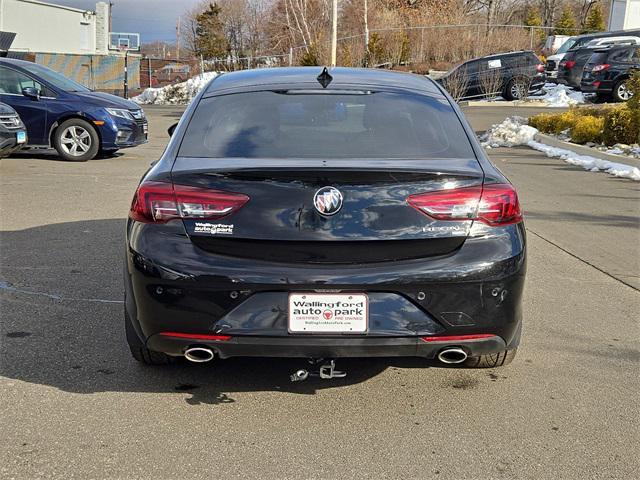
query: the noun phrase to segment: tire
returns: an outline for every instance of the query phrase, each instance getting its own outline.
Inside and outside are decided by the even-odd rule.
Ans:
[[[516,100],[520,100],[522,97],[522,93],[517,91],[523,88],[522,82],[518,79],[512,78],[507,84],[503,94],[503,97],[507,100],[511,101]]]
[[[76,118],[72,118],[59,125],[54,133],[53,144],[60,157],[68,161],[83,162],[93,159],[99,151],[100,147],[100,143],[98,135],[94,127],[88,122],[84,120]]]
[[[626,85],[627,79],[624,79],[617,82],[616,83],[613,88],[612,95],[613,100],[617,102],[625,102],[634,95],[627,89]]]
[[[468,368],[494,368],[504,366],[510,364],[516,356],[517,348],[504,351],[497,354],[483,355],[476,357],[469,357],[462,365]]]
[[[131,354],[135,360],[143,364],[153,366],[163,366],[172,364],[176,362],[176,358],[163,353],[150,350],[145,347],[136,347],[130,346]]]
[[[135,331],[130,318],[125,307],[125,328],[127,341],[132,357],[139,362],[146,365],[156,366],[169,365],[175,363],[177,359],[164,353],[151,350],[145,347]]]

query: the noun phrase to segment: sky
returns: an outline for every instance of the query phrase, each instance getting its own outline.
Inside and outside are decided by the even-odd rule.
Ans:
[[[142,43],[150,43],[158,40],[171,42],[175,42],[176,23],[179,16],[199,3],[202,0],[110,0],[113,4],[112,11],[112,28],[114,32],[140,33]],[[48,3],[52,3],[90,10],[94,11],[97,0],[43,0]]]

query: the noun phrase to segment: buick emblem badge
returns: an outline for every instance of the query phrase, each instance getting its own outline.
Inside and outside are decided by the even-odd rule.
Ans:
[[[342,207],[343,201],[343,195],[339,190],[331,186],[326,186],[317,191],[314,196],[314,207],[319,213],[325,216],[332,216],[339,212]]]

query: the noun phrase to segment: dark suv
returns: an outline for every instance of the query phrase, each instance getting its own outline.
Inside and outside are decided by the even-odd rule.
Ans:
[[[461,100],[501,95],[508,100],[515,100],[523,98],[529,93],[539,90],[544,86],[545,81],[544,66],[538,57],[531,51],[520,51],[516,52],[501,53],[470,60],[456,67],[437,80],[457,100]],[[459,92],[454,92],[457,88]]]
[[[54,147],[62,158],[71,161],[87,161],[101,153],[112,153],[121,148],[131,147],[147,142],[147,121],[143,111],[133,102],[105,93],[93,91],[44,66],[21,60],[0,58],[0,100],[14,108],[19,114],[27,129],[29,147]]]
[[[617,37],[609,43],[601,44],[590,44],[576,49],[572,49],[567,52],[559,65],[557,83],[564,84],[577,89],[581,89],[581,80],[584,68],[587,63],[595,51],[624,45],[629,46],[637,45],[637,37],[630,36],[626,39],[623,37]]]
[[[632,93],[627,89],[626,82],[634,70],[640,70],[640,46],[623,46],[600,50],[594,52],[585,66],[581,81],[581,88],[583,92],[595,93],[600,97],[611,97],[616,101],[627,101]]]
[[[6,157],[13,152],[19,149],[26,143],[27,139],[26,131],[25,127],[16,111],[10,106],[0,102],[0,158]]]

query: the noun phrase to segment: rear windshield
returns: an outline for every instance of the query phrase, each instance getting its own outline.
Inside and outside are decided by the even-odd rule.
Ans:
[[[310,92],[291,91],[287,92],[262,91],[226,95],[202,99],[188,127],[179,152],[179,156],[217,158],[222,157],[273,158],[474,158],[473,150],[460,122],[447,100],[418,95],[375,92],[330,93],[326,91]]]
[[[557,50],[556,54],[559,54],[567,52],[570,49],[576,44],[576,40],[572,38],[569,38],[566,42],[561,45],[561,47]]]
[[[608,52],[597,52],[592,54],[588,61],[589,64],[598,64],[605,63],[606,60],[608,55]]]

